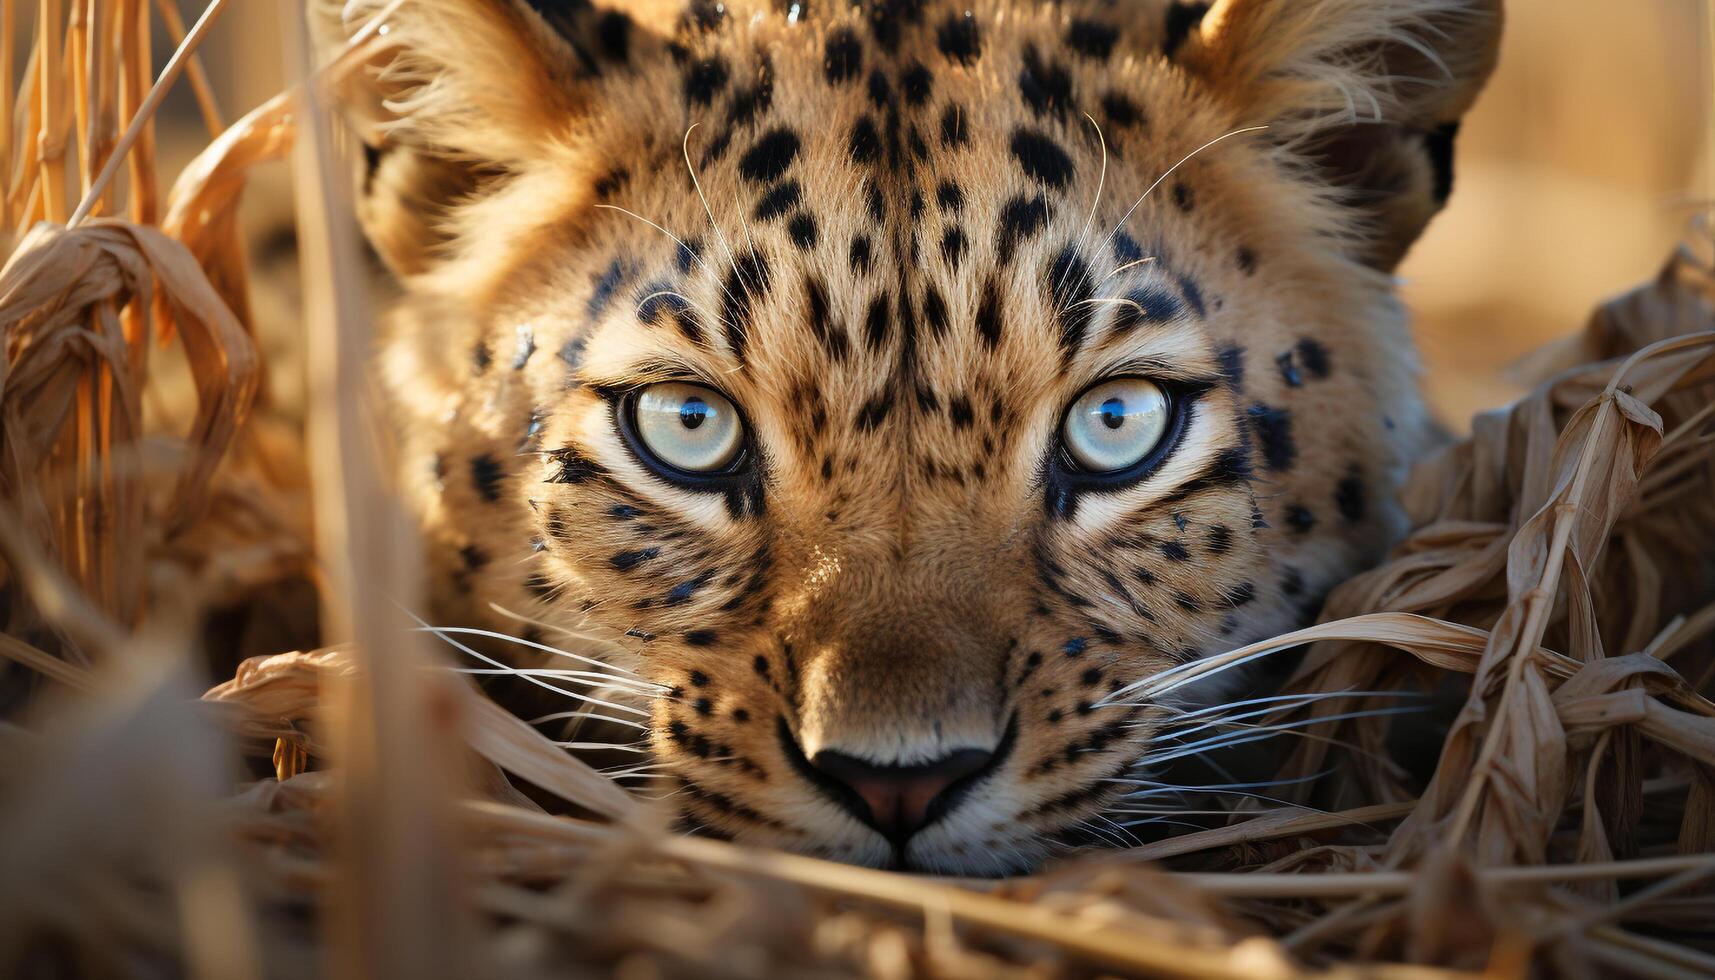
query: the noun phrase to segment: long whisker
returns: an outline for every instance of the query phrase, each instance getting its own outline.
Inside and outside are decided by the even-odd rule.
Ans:
[[[1082,113],[1097,134],[1101,150],[1101,165],[1097,190],[1092,201],[1086,220],[1078,238],[1077,249],[1082,252],[1105,188],[1105,177],[1108,164],[1105,137],[1100,126],[1088,112]],[[1053,290],[1053,295],[1059,295],[1071,266],[1069,262],[1066,268],[1062,269]]]
[[[1109,272],[1101,281],[1105,283],[1106,280],[1127,270],[1141,265],[1153,262],[1158,261],[1158,256],[1148,256],[1131,261],[1118,266]]]
[[[693,123],[687,130],[682,143],[682,154],[695,190],[709,220],[714,234],[728,260],[733,272],[748,296],[750,292],[750,288],[739,266],[713,213],[694,168],[688,150],[688,145],[691,134],[701,123]]]
[[[1414,707],[1400,707],[1347,713],[1295,723],[1271,726],[1241,727],[1239,732],[1225,733],[1179,747],[1159,755],[1147,754],[1139,761],[1145,764],[1156,765],[1184,757],[1198,755],[1218,749],[1253,743],[1287,734],[1305,735],[1299,729],[1307,725],[1329,723],[1361,717],[1369,717],[1420,712],[1425,709]]]
[[[435,627],[425,624],[413,631],[444,634],[481,636],[535,649],[597,668],[597,673],[618,684],[633,686],[648,692],[660,692],[668,690],[666,686],[645,680],[628,671],[621,672],[605,661],[560,649],[547,644],[490,630],[468,627]]]
[[[646,224],[672,239],[684,253],[692,256],[696,263],[704,269],[729,300],[735,299],[722,281],[718,273],[703,257],[700,251],[692,249],[681,239],[657,223],[623,207],[603,203],[594,205],[595,208],[615,210]],[[716,322],[728,325],[724,317],[718,316],[711,318]],[[712,212],[709,219],[713,221]]]
[[[649,748],[644,748],[600,742],[564,741],[557,741],[553,744],[559,747],[577,751],[612,751],[645,754],[650,752]]]
[[[651,726],[626,719],[621,719],[591,711],[563,711],[543,715],[529,720],[528,723],[534,726],[555,721],[575,719],[584,720],[596,720],[623,726],[646,732],[651,730]]]
[[[1402,691],[1368,691],[1340,690],[1327,692],[1310,692],[1267,696],[1214,705],[1195,710],[1177,712],[1179,719],[1190,719],[1217,713],[1223,710],[1275,703],[1293,702],[1276,710],[1285,710],[1289,707],[1297,707],[1327,699],[1351,697],[1422,699],[1429,696],[1418,692]]]
[[[647,717],[646,710],[605,701],[580,692],[561,687],[527,674],[520,674],[520,679],[568,698],[609,708],[628,714]],[[507,672],[516,672],[513,668],[481,653],[455,639],[444,631],[435,629],[407,610],[407,614],[445,642],[471,657]]]
[[[1153,182],[1122,217],[1101,246],[1105,249],[1139,206],[1152,194],[1155,189],[1181,166],[1205,150],[1231,137],[1247,133],[1269,129],[1266,124],[1229,131],[1207,142],[1192,151],[1170,167]]]

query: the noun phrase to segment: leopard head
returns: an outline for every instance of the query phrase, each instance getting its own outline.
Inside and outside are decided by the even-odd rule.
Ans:
[[[524,639],[600,657],[638,677],[587,708],[639,727],[691,828],[857,863],[992,874],[1034,866],[1063,834],[1103,812],[1173,709],[1225,694],[1188,685],[1163,699],[1125,697],[1131,683],[1304,622],[1329,586],[1381,555],[1403,520],[1394,496],[1405,466],[1432,438],[1390,272],[1450,191],[1452,135],[1492,65],[1500,19],[1495,0],[1223,0],[1219,3],[884,0],[680,4],[413,0],[389,18],[390,47],[343,99],[365,148],[359,217],[403,289],[380,363],[399,428],[402,480],[429,539],[440,619],[479,623],[503,608],[537,624]],[[376,11],[367,0],[349,5],[334,38]]]

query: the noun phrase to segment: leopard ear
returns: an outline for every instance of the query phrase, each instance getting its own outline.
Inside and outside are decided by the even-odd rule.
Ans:
[[[631,14],[653,15],[659,5],[648,1],[607,6],[582,0],[409,0],[387,15],[384,29],[387,45],[364,70],[352,74],[336,95],[341,113],[362,144],[359,218],[371,242],[396,275],[422,273],[436,261],[439,246],[449,239],[454,209],[491,184],[566,146],[575,135],[604,74],[623,73],[667,50],[663,37]],[[311,0],[312,33],[324,58],[342,49],[350,36],[389,5],[384,0]]]
[[[1460,122],[1494,67],[1502,23],[1501,0],[1217,0],[1185,39],[1177,59],[1237,110],[1246,125],[1268,125],[1268,135],[1310,160],[1355,209],[1360,235],[1356,258],[1380,269],[1392,271],[1452,190],[1452,145]]]

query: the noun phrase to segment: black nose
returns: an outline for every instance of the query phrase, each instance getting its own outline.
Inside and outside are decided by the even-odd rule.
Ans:
[[[898,845],[953,806],[962,794],[995,759],[995,752],[975,748],[959,750],[926,764],[910,766],[877,765],[836,751],[821,751],[810,763],[843,791],[831,794],[855,816],[872,826]]]

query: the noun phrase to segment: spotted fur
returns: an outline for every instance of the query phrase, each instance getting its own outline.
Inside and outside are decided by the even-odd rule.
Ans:
[[[678,780],[687,821],[714,834],[862,863],[979,874],[1024,868],[1108,801],[1110,782],[1145,753],[1157,710],[1102,702],[1128,681],[1304,622],[1327,587],[1379,557],[1402,522],[1395,495],[1404,467],[1432,437],[1416,388],[1414,352],[1388,273],[1447,195],[1452,132],[1491,66],[1500,11],[1486,0],[1087,0],[899,0],[592,4],[575,0],[413,0],[392,17],[387,66],[343,95],[348,117],[370,148],[361,217],[404,289],[380,362],[398,426],[403,481],[430,543],[438,619],[519,632],[495,607],[528,617],[534,639],[599,652],[662,687],[646,706],[651,750]],[[758,459],[752,474],[709,490],[684,490],[659,479],[616,434],[616,404],[641,384],[677,378],[715,386],[742,408]],[[1058,423],[1069,402],[1094,381],[1127,373],[1159,379],[1195,396],[1172,454],[1148,477],[1125,486],[1090,486],[1056,469]],[[852,814],[803,765],[822,751],[905,765],[971,747],[1005,751],[936,821],[897,847]],[[349,3],[335,40],[380,6]]]

